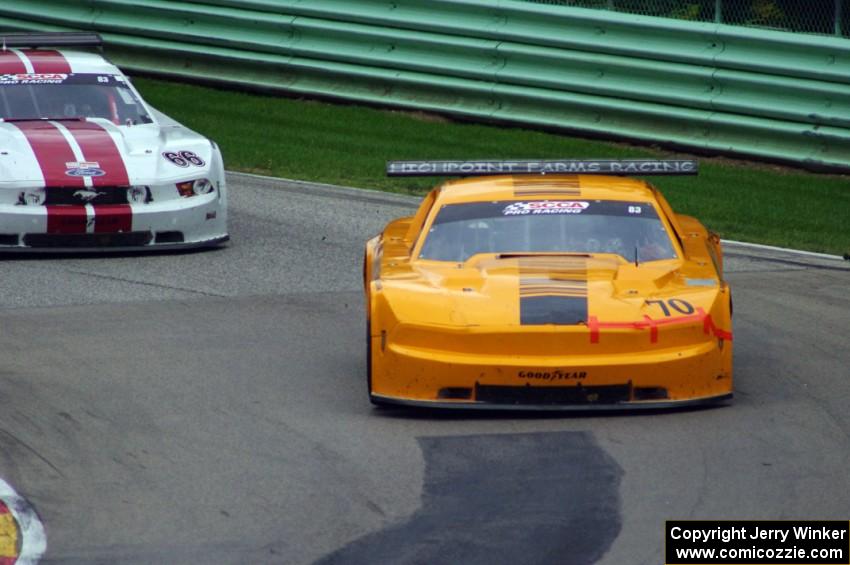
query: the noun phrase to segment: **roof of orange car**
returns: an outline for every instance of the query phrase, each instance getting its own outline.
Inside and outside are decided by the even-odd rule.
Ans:
[[[443,204],[499,200],[568,200],[580,198],[598,200],[655,201],[656,198],[650,185],[644,181],[625,177],[590,175],[509,175],[505,176],[476,177],[450,181],[442,185],[438,201]]]

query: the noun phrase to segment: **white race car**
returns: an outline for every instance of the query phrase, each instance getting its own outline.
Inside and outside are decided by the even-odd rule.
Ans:
[[[101,44],[97,34],[52,33],[48,34],[8,34],[0,38],[0,252],[17,251],[109,251],[173,249],[216,245],[228,240],[225,178],[221,152],[215,143],[148,106],[121,71],[95,51],[55,49],[59,47],[93,47]]]

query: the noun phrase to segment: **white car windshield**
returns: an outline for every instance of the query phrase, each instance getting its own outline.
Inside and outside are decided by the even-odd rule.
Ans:
[[[37,74],[12,74],[0,75],[0,118],[7,120],[105,118],[119,125],[129,125],[153,122],[144,107],[128,86],[124,78],[116,75],[41,73]]]
[[[668,233],[653,206],[645,202],[582,200],[569,201],[541,200],[537,201],[504,201],[457,204],[443,206],[439,211],[427,235],[419,257],[428,260],[462,262],[479,253],[604,253],[620,255],[626,261],[649,261],[675,258],[676,254]]]

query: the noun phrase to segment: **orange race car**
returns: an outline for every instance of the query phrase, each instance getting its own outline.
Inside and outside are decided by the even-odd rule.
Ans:
[[[718,402],[732,397],[732,305],[730,288],[723,278],[721,241],[694,218],[674,213],[660,192],[648,183],[619,175],[697,174],[696,161],[639,161],[409,161],[388,163],[389,176],[475,176],[443,184],[428,193],[415,215],[395,220],[366,244],[364,271],[368,336],[368,387],[372,403],[457,408],[586,409],[659,408]]]

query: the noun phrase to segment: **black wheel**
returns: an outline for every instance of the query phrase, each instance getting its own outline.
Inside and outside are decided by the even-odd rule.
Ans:
[[[372,404],[377,407],[382,407],[391,406],[391,404],[375,398],[372,393],[372,357],[371,334],[371,324],[370,320],[367,320],[366,329],[366,345],[367,353],[366,357],[367,361],[367,383],[369,399]]]
[[[371,335],[371,320],[367,317],[366,326],[366,360],[367,368],[366,366],[367,378],[367,392],[372,403],[376,404],[372,398],[372,358]]]

